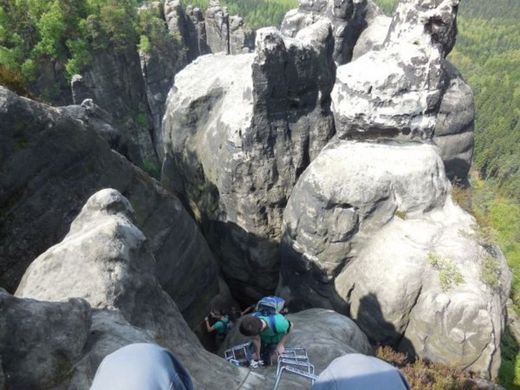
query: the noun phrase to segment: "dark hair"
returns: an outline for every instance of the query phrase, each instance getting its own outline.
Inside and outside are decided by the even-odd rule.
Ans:
[[[240,324],[240,333],[246,336],[254,336],[259,335],[262,329],[262,321],[258,318],[252,315],[248,315],[243,318]]]

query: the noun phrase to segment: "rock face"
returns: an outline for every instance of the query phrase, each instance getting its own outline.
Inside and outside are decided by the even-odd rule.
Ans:
[[[161,129],[167,95],[172,85],[175,74],[187,64],[187,57],[183,49],[182,34],[174,35],[172,39],[158,39],[154,34],[148,34],[153,37],[150,41],[150,46],[146,51],[143,49],[139,50],[139,54],[143,78],[145,86],[148,105],[153,123],[153,131],[152,138],[154,145],[154,149],[160,158],[163,150]],[[155,16],[157,20],[164,20],[164,34],[167,35],[167,26],[161,3],[157,3],[154,7],[150,6],[140,12]]]
[[[211,52],[207,44],[206,29],[204,21],[204,15],[200,9],[188,6],[185,11],[180,0],[168,0],[164,2],[164,13],[168,28],[171,34],[181,37],[183,43],[187,50],[187,58],[189,62],[193,61],[197,57]]]
[[[339,141],[329,145],[301,176],[291,195],[284,216],[284,238],[282,250],[282,287],[278,293],[286,296],[294,307],[322,306],[350,314],[374,342],[393,345],[404,351],[472,370],[488,377],[496,375],[500,364],[500,338],[504,325],[504,310],[510,287],[511,275],[504,258],[497,249],[478,241],[474,219],[453,203],[449,195],[450,185],[446,178],[443,164],[435,147],[423,144],[365,143],[350,141]]]
[[[136,220],[150,239],[150,246],[157,261],[158,277],[165,289],[174,299],[190,324],[194,325],[200,321],[207,309],[210,301],[219,291],[217,266],[209,249],[197,226],[176,198],[119,154],[111,150],[106,142],[96,134],[89,124],[72,115],[70,109],[56,109],[18,96],[0,86],[0,284],[9,290],[14,291],[30,262],[48,248],[61,240],[67,232],[70,224],[88,198],[101,188],[112,187],[126,195],[134,207]]]
[[[353,61],[372,50],[379,50],[384,42],[388,33],[390,26],[392,22],[392,18],[384,15],[377,15],[370,23],[367,28],[363,31],[359,37],[353,50]]]
[[[286,346],[291,347],[304,347],[307,351],[310,362],[314,365],[317,373],[325,369],[335,358],[350,353],[372,354],[372,349],[366,336],[352,320],[331,310],[317,309],[310,309],[298,313],[286,315],[288,319],[293,323],[294,329],[291,333]],[[249,341],[247,337],[242,336],[238,330],[238,323],[226,339],[221,349],[221,354],[228,348]],[[280,383],[280,388],[285,389],[308,388],[308,381],[296,381],[288,374]],[[267,377],[275,377],[276,365],[261,372]]]
[[[334,60],[340,65],[350,62],[352,58],[354,46],[361,33],[372,21],[377,16],[381,14],[379,8],[370,0],[347,0],[343,1],[325,0],[312,1],[310,0],[299,0],[299,8],[289,11],[286,15],[282,23],[281,30],[283,34],[294,38],[300,30],[313,24],[319,20],[325,19],[330,21],[333,28],[335,44],[334,51]]]
[[[251,51],[254,47],[254,32],[245,25],[243,20],[239,15],[230,16],[226,7],[222,7],[219,0],[211,0],[205,14],[200,8],[189,5],[184,11],[180,0],[167,0],[164,6],[166,18],[170,32],[182,36],[183,42],[188,51],[188,58],[190,62],[201,55],[212,53],[238,54]]]
[[[75,365],[70,382],[69,389],[88,389],[95,375],[96,371],[104,357],[126,345],[134,343],[156,343],[153,337],[145,330],[130,325],[120,312],[116,311],[98,310],[94,310],[92,316],[92,324],[90,328],[90,335],[83,352],[82,357]]]
[[[28,269],[15,294],[20,297],[56,301],[66,300],[70,297],[85,298],[94,309],[119,312],[129,324],[147,331],[155,341],[171,350],[189,371],[197,385],[209,389],[217,376],[223,388],[234,388],[245,379],[244,372],[204,350],[182,317],[175,303],[162,289],[155,276],[155,260],[143,234],[132,222],[133,209],[128,200],[115,190],[105,189],[92,196],[72,224],[70,231],[63,241],[51,248],[35,260]]]
[[[301,31],[295,39],[283,39],[277,30],[268,28],[257,31],[256,53],[233,56],[217,55],[201,57],[177,75],[174,87],[170,93],[163,127],[165,147],[162,182],[182,197],[200,219],[210,244],[219,255],[224,274],[232,290],[244,300],[255,299],[274,290],[278,279],[278,254],[282,214],[289,194],[298,177],[334,133],[333,119],[329,107],[330,101],[329,94],[334,81],[334,65],[331,57],[333,41],[329,25],[324,21]]]
[[[332,96],[337,129],[341,137],[360,139],[388,138],[421,140],[425,141],[433,139],[440,145],[450,179],[465,180],[471,163],[473,144],[473,128],[474,112],[472,91],[453,67],[445,59],[453,47],[456,34],[456,12],[460,0],[437,0],[433,1],[401,1],[389,29],[388,35],[379,50],[368,52],[353,62],[338,68],[337,81]]]
[[[226,8],[222,8],[219,0],[211,0],[210,5],[206,11],[205,16],[205,28],[207,39],[207,43],[212,53],[224,52],[228,54],[239,54],[254,48],[254,32],[246,27],[242,18],[238,15],[232,16],[229,15]]]
[[[10,295],[4,290],[0,290],[0,355],[3,359],[1,371],[5,372],[5,378],[0,379],[1,388],[25,389],[52,388],[60,388],[67,379],[70,372],[75,364],[80,360],[84,345],[88,337],[91,318],[90,306],[85,301],[78,299],[71,299],[66,302],[43,302],[16,298]]]
[[[153,125],[147,101],[145,84],[141,70],[139,55],[134,47],[130,47],[122,52],[109,52],[99,51],[92,56],[93,60],[87,70],[81,76],[75,76],[71,85],[75,104],[81,104],[84,98],[91,98],[97,105],[110,112],[119,127],[125,131],[128,137],[138,148],[137,153],[130,155],[130,159],[135,163],[142,166],[146,163],[157,163],[157,156],[152,141]]]

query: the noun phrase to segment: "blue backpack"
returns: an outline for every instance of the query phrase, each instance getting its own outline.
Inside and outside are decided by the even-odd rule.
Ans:
[[[285,305],[285,301],[283,298],[275,296],[268,296],[263,298],[257,303],[255,312],[256,311],[255,315],[260,315],[268,317],[276,314],[281,312]]]

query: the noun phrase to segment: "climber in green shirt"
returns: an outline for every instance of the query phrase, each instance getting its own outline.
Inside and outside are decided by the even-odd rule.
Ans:
[[[205,318],[205,322],[208,333],[216,332],[216,339],[217,343],[222,342],[225,338],[231,325],[232,325],[228,315],[222,314],[217,311],[211,311],[210,314],[211,317],[217,320],[211,326],[208,317]]]
[[[240,332],[246,336],[252,336],[255,349],[253,356],[253,360],[261,360],[266,365],[271,365],[271,356],[275,353],[279,355],[284,352],[287,339],[289,334],[293,327],[291,322],[285,318],[282,314],[277,313],[269,316],[255,315],[249,315],[243,318],[240,324]]]

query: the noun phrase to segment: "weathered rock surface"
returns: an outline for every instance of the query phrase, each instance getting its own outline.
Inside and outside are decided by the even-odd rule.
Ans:
[[[55,301],[67,300],[71,297],[85,298],[94,309],[118,311],[129,324],[148,332],[155,341],[171,350],[189,371],[197,385],[203,388],[211,388],[217,376],[223,388],[234,388],[245,379],[245,372],[204,350],[186,323],[174,302],[162,289],[155,276],[155,260],[143,234],[132,222],[133,209],[128,200],[115,190],[105,189],[92,196],[72,224],[70,231],[63,241],[51,248],[35,260],[28,269],[15,294],[21,297]],[[125,329],[114,333],[124,334],[130,330]]]
[[[126,345],[136,343],[156,343],[152,335],[145,330],[130,325],[120,312],[112,310],[93,310],[91,327],[89,337],[83,351],[82,358],[75,365],[69,387],[71,389],[88,389],[103,358],[120,348]]]
[[[180,0],[166,0],[164,3],[164,11],[165,17],[170,33],[181,38],[183,43],[187,50],[187,58],[189,62],[193,61],[197,57],[211,52],[207,44],[206,29],[203,12],[198,7],[189,6],[184,9]]]
[[[410,139],[427,141],[433,138],[440,146],[450,179],[465,180],[471,163],[473,144],[473,126],[474,112],[472,91],[445,58],[454,46],[456,31],[456,13],[459,0],[436,0],[432,1],[404,1],[400,3],[390,26],[388,35],[379,50],[370,51],[353,62],[338,68],[337,81],[332,96],[337,129],[341,137],[361,139],[386,138]]]
[[[245,300],[254,299],[273,291],[278,281],[278,255],[282,216],[287,198],[299,175],[334,133],[333,119],[329,107],[330,101],[329,94],[334,81],[334,65],[331,57],[333,44],[330,26],[324,21],[301,31],[295,39],[283,38],[277,30],[268,28],[257,31],[256,53],[233,56],[217,55],[200,57],[176,76],[175,85],[170,93],[163,127],[165,147],[162,182],[182,197],[200,219],[210,244],[219,255],[224,274],[232,290]]]
[[[89,332],[91,317],[90,307],[84,300],[76,299],[71,299],[66,302],[41,302],[28,299],[21,299],[11,296],[4,290],[0,290],[0,355],[2,359],[0,370],[6,374],[0,381],[1,388],[26,389],[66,388],[67,381],[74,365],[80,360]]]
[[[293,329],[286,345],[288,347],[302,347],[306,349],[311,363],[315,366],[317,374],[325,369],[335,358],[350,353],[372,354],[372,349],[366,336],[351,319],[331,310],[319,309],[311,309],[293,314],[288,314],[287,318],[293,323]],[[220,352],[222,355],[225,349],[248,341],[248,338],[239,334],[239,322],[225,340]],[[296,381],[289,375],[285,375],[285,379],[281,381],[280,388],[308,388],[308,381]],[[268,377],[275,377],[276,366],[258,372]]]
[[[205,14],[205,26],[207,43],[212,53],[224,52],[228,54],[240,54],[254,49],[254,32],[246,27],[242,18],[237,15],[233,16],[229,15],[226,8],[221,6],[219,0],[211,0],[208,8]]]
[[[372,50],[379,50],[387,37],[392,20],[392,18],[384,15],[377,15],[370,23],[364,31],[360,35],[353,50],[353,54],[352,61]]]
[[[339,141],[328,146],[312,163],[300,178],[291,195],[284,216],[284,239],[282,249],[282,287],[278,293],[285,295],[297,307],[322,306],[349,314],[374,342],[394,345],[405,351],[433,360],[468,368],[485,376],[496,376],[500,363],[500,336],[504,327],[504,310],[511,283],[511,275],[503,255],[495,248],[478,241],[474,219],[453,203],[449,194],[450,185],[445,176],[444,167],[435,147],[425,144],[365,143],[350,141]]]
[[[209,249],[197,226],[184,209],[179,200],[109,147],[85,122],[71,115],[68,110],[53,108],[18,96],[4,88],[0,88],[0,284],[11,291],[15,289],[26,269],[34,258],[62,239],[68,231],[70,223],[90,196],[100,189],[112,187],[125,194],[134,206],[136,220],[150,240],[150,245],[157,261],[158,277],[165,289],[174,299],[191,325],[198,323],[206,311],[212,297],[219,292],[217,266]]]
[[[148,105],[153,123],[153,131],[152,138],[154,145],[154,149],[160,158],[162,156],[163,148],[161,127],[168,93],[173,84],[175,74],[187,64],[187,57],[183,50],[185,47],[182,41],[182,35],[178,33],[177,35],[173,35],[174,39],[154,39],[155,35],[151,34],[150,47],[147,51],[139,50],[140,63],[145,86]],[[166,35],[168,29],[164,13],[163,5],[159,2],[153,3],[141,11],[164,21],[164,32]],[[177,12],[182,12],[182,8],[179,4],[180,10]],[[166,2],[164,7],[170,6]]]
[[[71,85],[74,104],[81,104],[84,99],[91,98],[100,107],[111,113],[117,126],[124,130],[128,137],[138,148],[137,153],[130,155],[130,159],[135,163],[142,166],[146,163],[157,163],[157,156],[152,142],[153,123],[148,105],[145,84],[141,70],[140,60],[136,47],[130,47],[123,51],[98,51],[92,57],[92,62],[82,75],[76,75],[73,79]]]
[[[188,61],[192,61],[200,55],[223,52],[229,54],[239,54],[251,51],[254,47],[254,32],[246,26],[243,19],[237,15],[231,16],[227,11],[227,7],[222,7],[219,0],[211,0],[207,9],[204,13],[200,8],[189,5],[184,10],[180,0],[167,0],[164,5],[166,19],[170,32],[181,36],[184,44],[188,51]]]
[[[299,8],[289,11],[286,15],[282,23],[281,30],[283,34],[294,38],[300,30],[309,26],[320,20],[325,19],[330,21],[333,28],[335,44],[334,51],[334,60],[340,65],[350,62],[352,58],[354,47],[361,33],[381,12],[377,6],[370,0],[348,0],[344,1],[324,0],[299,0]]]
[[[3,368],[1,356],[0,357],[0,389],[4,389],[5,387],[5,376]]]

